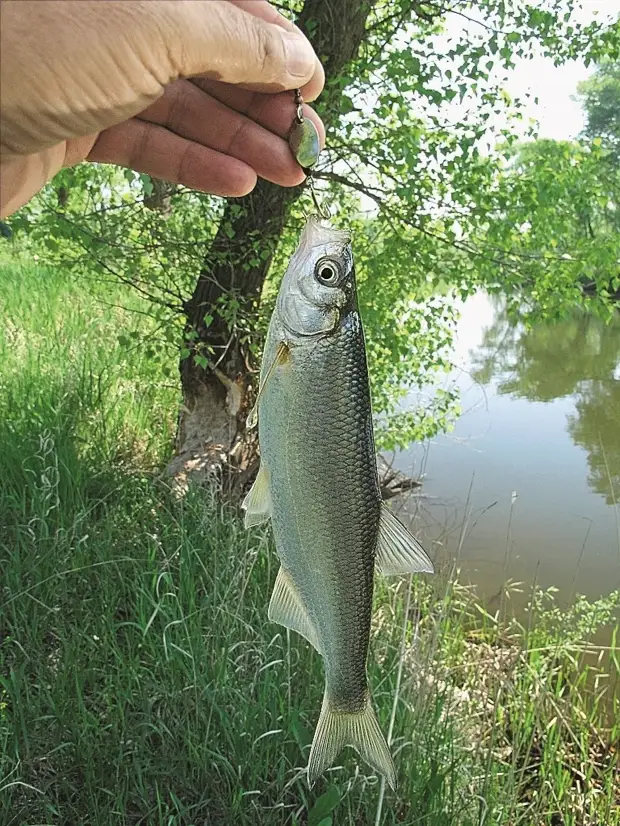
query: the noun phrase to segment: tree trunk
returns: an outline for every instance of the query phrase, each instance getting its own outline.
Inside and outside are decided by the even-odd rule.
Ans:
[[[180,362],[183,403],[180,413],[175,456],[168,469],[183,490],[190,476],[196,481],[219,480],[225,495],[236,496],[242,491],[257,466],[256,437],[246,431],[245,420],[254,400],[256,368],[249,346],[249,327],[242,321],[256,311],[264,283],[292,204],[304,187],[286,189],[262,180],[247,197],[227,201],[217,233],[207,255],[193,293],[185,307],[191,355]],[[327,82],[319,110],[327,128],[337,119],[343,85],[331,82],[342,75],[346,67],[357,55],[364,36],[367,17],[376,0],[307,0],[297,23],[310,38],[325,67]],[[294,116],[293,94],[291,92],[291,123]]]
[[[229,200],[192,295],[185,307],[187,332],[193,336],[190,356],[181,360],[180,368],[183,403],[179,416],[176,454],[168,469],[183,489],[190,475],[194,481],[220,481],[226,494],[234,494],[243,489],[256,464],[256,440],[246,431],[245,421],[253,400],[256,369],[249,345],[249,331],[242,320],[257,309],[260,296],[286,217],[288,203],[299,194],[260,180],[252,193],[243,198]]]

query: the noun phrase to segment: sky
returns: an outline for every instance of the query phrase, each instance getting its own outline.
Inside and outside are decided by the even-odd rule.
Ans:
[[[571,96],[575,96],[578,83],[592,75],[593,67],[587,67],[581,62],[574,61],[557,68],[550,59],[540,57],[532,60],[519,60],[509,76],[507,90],[514,96],[522,96],[528,91],[539,97],[539,104],[530,103],[527,108],[528,115],[540,123],[540,137],[560,140],[576,137],[584,126],[583,115],[578,102],[571,100]],[[577,18],[581,22],[589,22],[595,19],[603,21],[607,18],[616,19],[620,18],[620,0],[582,0],[583,8]]]

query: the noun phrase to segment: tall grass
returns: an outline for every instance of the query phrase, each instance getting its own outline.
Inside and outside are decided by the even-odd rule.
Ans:
[[[118,337],[147,322],[135,298],[103,285],[75,284],[67,276],[13,263],[0,269],[0,824],[165,824],[169,826],[245,824],[418,824],[422,826],[610,826],[620,823],[618,773],[619,706],[602,666],[585,665],[589,639],[599,626],[611,622],[617,595],[590,605],[581,600],[570,613],[556,611],[550,594],[534,593],[527,628],[486,613],[471,591],[441,578],[414,581],[410,601],[405,598],[409,582],[378,582],[369,671],[376,707],[385,732],[393,711],[393,744],[400,784],[397,793],[386,792],[379,811],[379,780],[350,753],[309,791],[304,772],[323,689],[322,661],[302,639],[267,621],[266,608],[277,567],[267,530],[243,531],[237,511],[220,504],[214,491],[194,490],[177,502],[156,473],[170,448],[177,397],[175,388],[163,386],[158,369],[145,353],[119,346]],[[617,669],[618,648],[607,653]]]

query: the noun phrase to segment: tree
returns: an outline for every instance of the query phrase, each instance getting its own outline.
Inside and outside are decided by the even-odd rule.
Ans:
[[[620,275],[618,264],[620,257],[620,168],[609,167],[607,150],[597,141],[584,145],[569,141],[539,140],[514,147],[514,154],[504,173],[498,177],[497,214],[491,215],[486,231],[488,248],[496,250],[496,281],[489,280],[489,288],[509,294],[513,307],[523,313],[523,303],[527,306],[530,317],[560,317],[582,302],[584,292],[600,299],[592,308],[608,315],[612,311],[611,304],[620,294]]]
[[[178,450],[173,472],[198,464],[220,468],[222,453],[235,456],[235,466],[243,468],[243,481],[255,466],[252,444],[247,438],[245,421],[253,400],[254,383],[252,355],[243,327],[251,330],[251,322],[242,320],[255,311],[292,203],[299,195],[299,189],[290,191],[261,180],[252,193],[241,199],[231,199],[226,205],[191,296],[184,304],[190,356],[181,360],[180,367],[183,403],[179,424]],[[337,3],[306,0],[298,18],[298,25],[312,38],[317,54],[322,55],[328,78],[339,78],[356,58],[365,32],[366,22],[374,3],[370,1],[341,0]],[[342,85],[328,82],[320,111],[328,129],[336,116],[342,95]]]
[[[503,285],[505,276],[527,264],[527,279],[544,285],[562,272],[563,260],[553,248],[531,260],[516,243],[502,180],[514,141],[511,120],[519,117],[519,101],[511,102],[502,90],[501,72],[513,65],[515,56],[541,50],[558,62],[582,55],[595,60],[618,49],[618,33],[597,24],[575,24],[572,6],[549,0],[535,8],[522,1],[487,0],[450,6],[413,0],[291,0],[282,6],[309,35],[326,68],[327,84],[319,108],[327,127],[327,149],[316,173],[340,208],[334,222],[353,228],[362,310],[367,327],[374,397],[383,445],[404,444],[442,425],[454,398],[437,395],[426,409],[402,413],[398,401],[412,385],[425,383],[446,361],[443,354],[450,337],[451,311],[435,290],[451,284],[464,296],[481,285]],[[122,279],[149,297],[161,332],[160,348],[175,342],[183,328],[180,370],[183,397],[174,471],[213,468],[234,486],[243,485],[255,466],[255,447],[244,423],[255,392],[257,359],[275,287],[304,219],[299,190],[286,191],[261,181],[251,196],[226,202],[178,189],[168,194],[170,210],[148,209],[157,204],[151,179],[110,169],[77,168],[64,173],[12,223],[28,231],[30,242],[46,248],[48,258],[81,271]],[[466,20],[468,28],[447,42],[444,23],[450,14]],[[512,276],[508,283],[520,287],[526,280]]]
[[[586,125],[579,141],[537,140],[515,144],[506,157],[506,168],[498,173],[495,209],[485,229],[488,248],[496,250],[499,280],[489,282],[489,288],[509,293],[514,308],[522,312],[525,298],[530,316],[560,316],[579,304],[584,293],[600,299],[591,308],[610,316],[611,303],[620,299],[620,64],[609,59],[602,62],[589,80],[579,85],[579,97],[585,109]],[[541,278],[541,262],[550,268]]]
[[[584,135],[593,140],[599,140],[605,146],[616,165],[620,165],[620,61],[610,61],[601,62],[592,77],[578,85],[578,96],[586,113],[587,120]]]

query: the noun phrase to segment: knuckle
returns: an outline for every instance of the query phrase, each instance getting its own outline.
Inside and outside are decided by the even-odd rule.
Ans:
[[[175,82],[170,88],[168,115],[166,119],[167,126],[173,131],[178,132],[180,126],[187,117],[188,111],[191,106],[190,90],[188,81],[183,80]]]
[[[267,83],[276,82],[281,79],[282,68],[285,64],[284,46],[281,38],[276,35],[269,26],[253,26],[252,39],[256,64],[260,74],[260,80]]]
[[[144,158],[148,157],[150,148],[152,131],[147,124],[140,124],[140,128],[132,147],[129,157],[129,164],[131,168],[138,168],[144,162]]]
[[[176,161],[174,172],[174,183],[178,183],[190,186],[195,176],[195,168],[196,168],[194,148],[189,142],[179,154]]]

